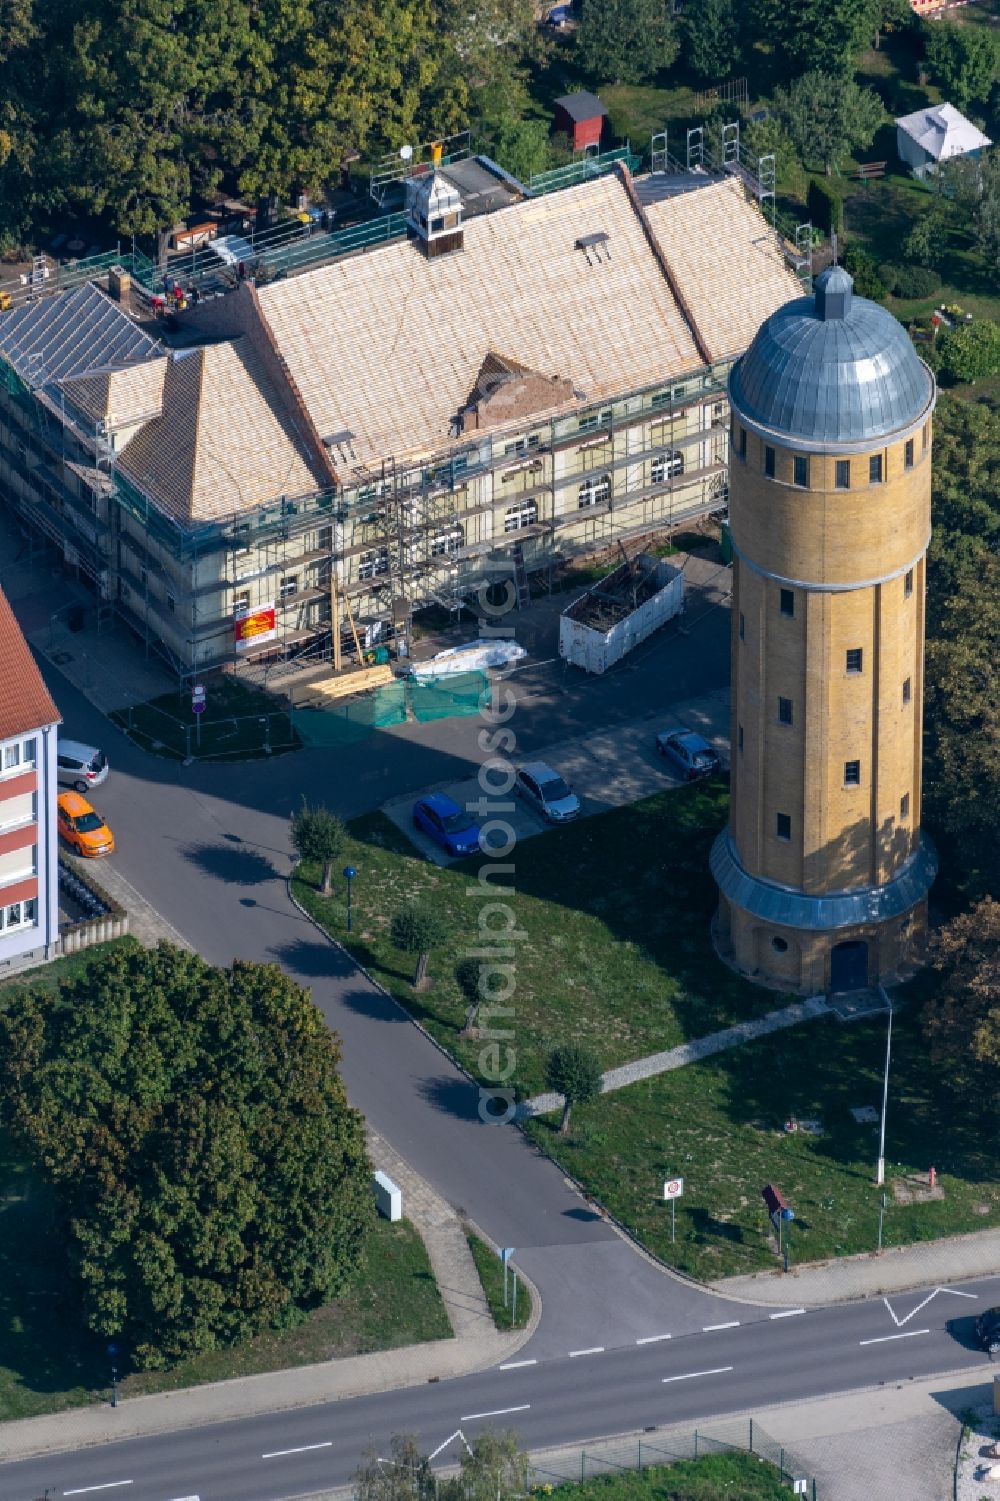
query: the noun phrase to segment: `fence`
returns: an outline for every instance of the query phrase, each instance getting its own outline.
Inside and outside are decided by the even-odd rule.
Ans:
[[[539,1455],[531,1460],[528,1478],[533,1489],[579,1483],[624,1471],[644,1472],[652,1467],[699,1459],[710,1454],[750,1453],[773,1464],[779,1471],[782,1480],[790,1485],[799,1482],[798,1494],[806,1495],[810,1501],[820,1501],[817,1486],[808,1469],[751,1418],[711,1424],[711,1432],[701,1429],[665,1430],[650,1438],[598,1442],[588,1448]]]
[[[288,711],[237,714],[210,719],[204,715],[184,721],[152,703],[140,704],[112,712],[111,717],[137,744],[154,753],[181,760],[224,758],[245,758],[299,747],[301,743]]]
[[[375,730],[413,720],[419,724],[445,718],[473,716],[489,703],[489,685],[487,675],[481,672],[471,672],[434,679],[396,681],[351,699],[320,708],[292,709],[290,715],[291,727],[302,742],[313,747],[334,748],[360,742]]]

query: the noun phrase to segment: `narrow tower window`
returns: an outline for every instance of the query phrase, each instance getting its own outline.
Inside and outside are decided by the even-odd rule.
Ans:
[[[776,814],[776,837],[783,840],[790,840],[791,834],[791,822],[790,815],[780,812]]]
[[[790,617],[794,617],[794,594],[792,590],[786,589],[780,590],[780,613],[785,616]]]
[[[741,754],[744,749],[744,730],[742,725],[738,725],[738,749]]]
[[[848,649],[846,653],[846,672],[854,674],[860,674],[863,669],[863,649],[859,648],[855,649]]]
[[[781,724],[788,725],[792,725],[793,721],[793,704],[791,698],[779,697],[778,702],[778,717]]]
[[[914,440],[911,438],[906,441],[904,449],[904,466],[907,470],[914,466]]]
[[[773,478],[775,474],[775,451],[773,447],[769,446],[765,446],[764,451],[764,472],[767,477]]]
[[[793,463],[793,476],[795,485],[801,487],[808,487],[809,481],[809,466],[807,456],[795,455]]]
[[[929,423],[925,423],[922,429],[922,451],[926,452],[929,446],[930,427]]]
[[[911,569],[906,572],[904,579],[904,597],[909,598],[913,593],[913,570]]]
[[[905,793],[901,798],[900,803],[900,818],[905,821],[909,815],[910,797],[909,793]]]
[[[845,762],[844,773],[844,782],[846,786],[859,786],[861,782],[861,764],[859,760],[853,760]]]
[[[883,458],[882,454],[875,454],[870,456],[869,463],[869,481],[873,484],[878,484],[882,482],[883,474]]]
[[[745,428],[738,427],[738,452],[741,459],[745,459],[747,451],[747,434]]]
[[[842,489],[850,489],[850,460],[836,460],[836,487]]]
[[[741,641],[745,640],[745,617],[743,612],[739,612],[739,638]]]

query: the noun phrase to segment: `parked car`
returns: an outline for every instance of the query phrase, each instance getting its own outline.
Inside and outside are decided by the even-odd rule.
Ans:
[[[544,27],[553,30],[563,30],[568,26],[572,18],[572,4],[559,4],[549,10],[542,23]]]
[[[95,747],[59,736],[57,746],[57,778],[59,785],[71,785],[79,792],[85,792],[102,783],[107,777],[109,768],[106,753]]]
[[[480,828],[469,813],[445,793],[432,793],[414,803],[413,820],[415,827],[425,833],[450,856],[459,857],[476,853],[480,848]]]
[[[515,785],[517,792],[546,819],[553,823],[567,822],[577,817],[581,808],[580,800],[556,771],[543,762],[532,762],[518,769]]]
[[[993,1307],[984,1311],[976,1320],[975,1329],[977,1340],[981,1347],[989,1354],[991,1358],[1000,1355],[1000,1307]]]
[[[115,849],[114,837],[109,827],[86,799],[76,792],[63,792],[57,798],[58,831],[62,837],[78,855],[86,858],[110,855]]]
[[[657,734],[655,738],[656,750],[689,780],[718,771],[720,766],[720,759],[714,748],[698,733],[685,727]]]

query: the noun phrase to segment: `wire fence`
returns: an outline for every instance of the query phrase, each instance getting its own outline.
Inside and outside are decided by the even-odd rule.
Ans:
[[[287,710],[212,717],[192,715],[185,721],[152,703],[140,703],[113,712],[111,717],[141,747],[156,754],[185,761],[201,759],[244,758],[298,748],[302,743]]]
[[[625,1471],[643,1473],[652,1468],[702,1458],[712,1454],[747,1453],[773,1464],[778,1470],[782,1480],[810,1501],[820,1501],[817,1483],[806,1465],[751,1418],[712,1424],[711,1432],[701,1429],[666,1431],[651,1437],[598,1443],[589,1447],[540,1456],[531,1460],[529,1475],[530,1487],[536,1491],[568,1484],[576,1484]]]

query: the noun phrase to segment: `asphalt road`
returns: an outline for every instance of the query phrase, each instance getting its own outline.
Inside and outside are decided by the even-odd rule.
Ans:
[[[405,1427],[433,1449],[459,1426],[471,1432],[482,1422],[511,1422],[529,1445],[554,1444],[949,1369],[984,1360],[943,1331],[960,1298],[938,1295],[903,1329],[879,1301],[775,1319],[770,1311],[717,1298],[654,1268],[594,1215],[561,1174],[514,1130],[481,1121],[476,1088],[298,914],[287,898],[288,818],[304,793],[350,816],[403,792],[469,773],[481,761],[476,720],[401,727],[339,752],[309,751],[267,762],[184,768],[146,756],[131,745],[53,669],[44,670],[71,736],[106,747],[113,770],[94,800],[116,831],[115,867],[210,961],[228,964],[234,956],[280,961],[312,994],[344,1041],[344,1074],[350,1098],[452,1205],[473,1217],[496,1241],[518,1247],[517,1261],[542,1291],[543,1323],[513,1368],[433,1386],[0,1467],[0,1501],[116,1490],[151,1501],[253,1501],[294,1495],[349,1479],[365,1446]],[[598,681],[566,676],[560,663],[536,666],[516,678],[518,750],[529,753],[573,733],[661,711],[726,683],[728,667],[727,616],[717,609],[696,623],[691,639],[666,635],[642,647],[629,667]],[[893,1299],[898,1317],[911,1305]]]
[[[0,1493],[6,1501],[30,1501],[39,1496],[109,1495],[118,1490],[131,1501],[163,1501],[199,1497],[201,1501],[276,1501],[349,1482],[369,1446],[383,1454],[393,1432],[413,1432],[426,1453],[441,1448],[438,1464],[458,1458],[456,1429],[470,1438],[485,1426],[515,1428],[524,1447],[584,1443],[592,1439],[754,1409],[789,1397],[800,1399],[983,1365],[985,1357],[957,1342],[944,1323],[1000,1297],[1000,1279],[961,1287],[971,1298],[944,1291],[894,1296],[891,1314],[882,1299],[831,1309],[771,1316],[761,1322],[526,1364],[520,1363],[464,1379],[82,1451],[0,1466]]]

